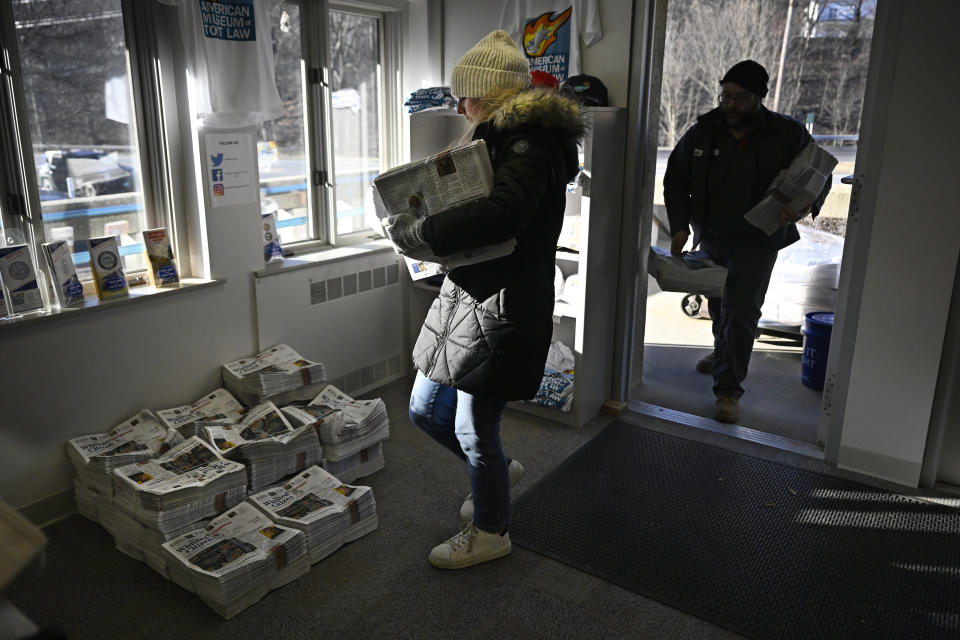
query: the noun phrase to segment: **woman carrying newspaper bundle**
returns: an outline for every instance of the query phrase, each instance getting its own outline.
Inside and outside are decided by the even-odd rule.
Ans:
[[[490,195],[433,216],[395,215],[386,219],[385,230],[401,254],[415,253],[427,244],[434,255],[442,256],[516,239],[516,249],[508,256],[455,268],[448,273],[422,327],[412,356],[418,371],[410,399],[410,419],[434,439],[466,462],[472,491],[461,507],[461,531],[432,550],[428,559],[436,568],[459,569],[509,554],[510,489],[523,475],[523,466],[505,456],[498,431],[506,401],[532,398],[540,386],[552,333],[556,247],[564,215],[566,185],[578,172],[577,141],[584,131],[578,104],[549,89],[532,86],[527,59],[505,31],[496,31],[483,38],[458,61],[452,72],[451,92],[458,97],[458,111],[472,124],[472,140],[484,139],[495,173]]]

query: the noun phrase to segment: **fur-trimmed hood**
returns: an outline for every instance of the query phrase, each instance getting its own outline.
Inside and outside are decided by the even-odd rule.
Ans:
[[[540,87],[507,90],[489,98],[492,109],[488,119],[493,128],[504,132],[521,127],[531,127],[557,130],[578,140],[584,135],[585,127],[582,113],[578,103],[552,90]]]

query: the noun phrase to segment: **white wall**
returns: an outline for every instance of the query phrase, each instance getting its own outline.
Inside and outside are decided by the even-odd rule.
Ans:
[[[860,217],[868,221],[868,231],[856,239],[859,259],[845,275],[848,301],[838,330],[843,358],[837,392],[843,404],[838,420],[843,424],[836,458],[839,466],[915,486],[919,478],[939,369],[960,246],[960,222],[954,187],[960,168],[956,145],[960,137],[960,125],[955,114],[960,98],[955,63],[960,54],[956,28],[960,21],[960,5],[952,0],[940,0],[917,3],[890,0],[880,4],[876,37],[884,69],[873,77],[868,91],[877,101],[865,105],[865,126],[861,133],[866,156],[858,158],[857,170],[861,177]]]
[[[581,72],[601,78],[608,90],[610,106],[626,106],[629,71],[630,37],[631,32],[633,3],[627,0],[598,0],[603,38],[589,47],[581,46]],[[443,84],[449,84],[450,74],[456,61],[479,40],[490,32],[498,28],[502,2],[477,2],[473,0],[448,0],[444,3],[445,19]]]
[[[212,277],[227,280],[220,286],[176,293],[134,303],[120,302],[86,313],[74,313],[42,323],[0,330],[0,350],[5,364],[0,369],[0,387],[3,391],[3,410],[0,416],[0,494],[17,509],[54,496],[71,488],[73,472],[66,455],[66,439],[109,430],[144,408],[161,409],[191,402],[220,385],[219,364],[254,353],[256,345],[251,273],[263,265],[259,229],[259,203],[207,209],[205,217],[209,240]]]

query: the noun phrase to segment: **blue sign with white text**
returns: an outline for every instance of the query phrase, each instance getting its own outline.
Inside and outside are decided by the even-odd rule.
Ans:
[[[256,41],[256,30],[253,0],[199,0],[200,14],[204,37],[232,41]]]

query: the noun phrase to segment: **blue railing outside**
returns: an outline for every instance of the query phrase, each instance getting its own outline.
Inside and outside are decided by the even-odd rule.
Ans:
[[[134,202],[129,204],[81,209],[59,212],[42,212],[42,218],[45,223],[58,222],[74,219],[99,217],[101,216],[141,212],[144,208],[142,202]],[[304,183],[271,187],[261,187],[260,191],[264,195],[268,195],[306,190],[308,184]],[[372,171],[363,176],[359,175],[337,179],[338,184],[345,184],[363,181],[370,181],[378,175],[380,171]],[[295,218],[277,221],[277,228],[286,228],[307,224],[307,216],[303,216]],[[119,247],[121,256],[128,256],[141,253],[145,250],[143,243],[138,243]],[[88,250],[76,251],[72,254],[74,264],[78,267],[89,265],[89,254]],[[362,207],[337,210],[337,217],[350,217],[364,213]],[[86,240],[77,240],[77,245],[85,246]]]
[[[127,245],[119,247],[120,255],[124,257],[132,255],[137,255],[142,254],[145,250],[145,246],[141,243]],[[80,267],[89,265],[89,251],[81,251],[72,253],[74,265]]]

